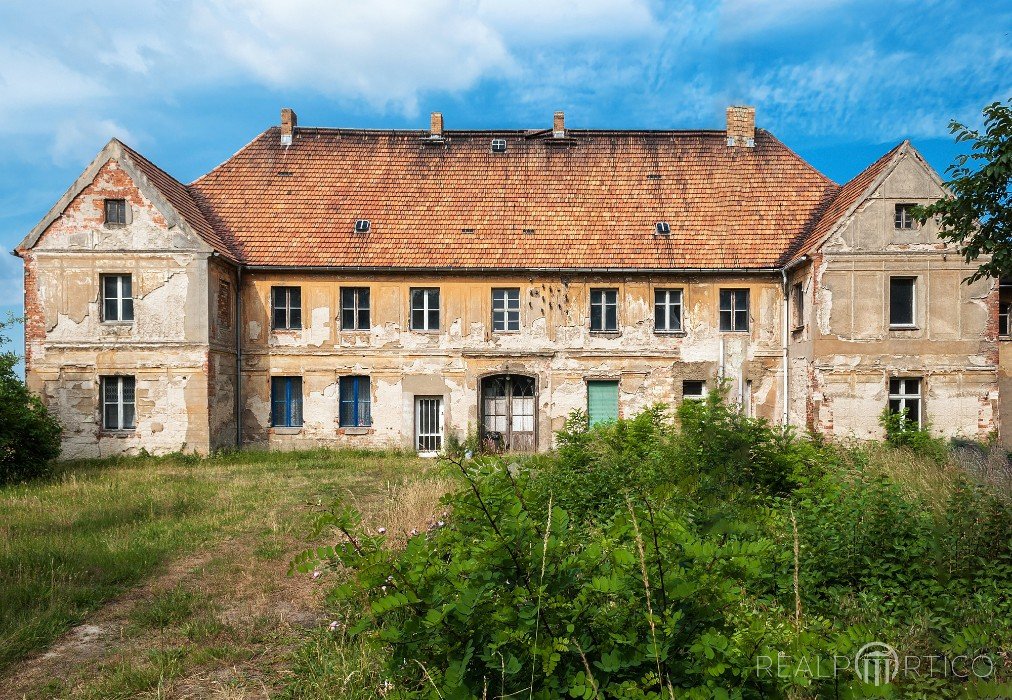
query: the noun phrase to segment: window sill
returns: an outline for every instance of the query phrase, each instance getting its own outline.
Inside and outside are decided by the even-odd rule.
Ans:
[[[302,433],[303,428],[301,427],[274,426],[270,428],[270,434],[283,435],[296,435]]]
[[[374,433],[373,428],[366,426],[357,427],[349,426],[347,427],[340,427],[338,430],[338,434],[349,435],[366,435]]]
[[[296,328],[272,328],[271,330],[272,334],[277,335],[294,335],[301,332],[303,329],[300,327]]]
[[[735,334],[741,334],[746,335],[750,333],[750,329],[738,330],[724,329],[719,330],[720,333]]]
[[[138,436],[137,435],[136,429],[125,429],[121,430],[107,429],[101,429],[99,432],[99,437],[119,438],[120,439]]]
[[[592,336],[616,337],[621,335],[621,330],[593,330],[593,329],[589,331]]]
[[[411,328],[411,332],[420,334],[431,335],[438,335],[441,331],[438,329],[431,330],[421,329],[417,329]]]
[[[125,223],[114,223],[104,222],[102,226],[106,229],[122,229],[126,228],[127,224]]]
[[[1006,335],[1008,334],[1004,335],[999,335],[998,338],[999,341],[1012,341],[1012,335]]]
[[[111,327],[133,326],[134,321],[130,320],[129,321],[125,320],[121,321],[113,320],[105,320],[101,321],[101,326]]]
[[[654,329],[654,335],[670,336],[683,337],[687,335],[687,332],[683,330],[664,330]]]
[[[921,329],[917,326],[913,325],[890,325],[889,328],[890,331],[916,331]]]

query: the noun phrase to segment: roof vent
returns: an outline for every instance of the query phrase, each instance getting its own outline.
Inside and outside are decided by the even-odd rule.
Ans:
[[[475,233],[475,229],[473,228],[462,228],[460,233],[467,234],[473,234]]]
[[[371,229],[371,224],[370,220],[360,219],[355,221],[355,233],[368,233]]]
[[[524,234],[530,235],[535,233],[535,229],[531,228],[526,228],[522,229],[522,231],[523,235]]]
[[[501,153],[506,151],[506,140],[502,138],[494,138],[491,142],[491,153]]]
[[[661,175],[657,173],[650,173],[646,175],[646,179],[649,180],[658,181],[662,179]]]
[[[670,235],[670,226],[668,222],[656,222],[656,233],[659,235],[663,235],[665,236]]]

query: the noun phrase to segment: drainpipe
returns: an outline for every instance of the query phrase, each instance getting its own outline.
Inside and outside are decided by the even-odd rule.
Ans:
[[[242,265],[237,265],[237,281],[235,299],[235,327],[236,361],[235,401],[236,445],[237,450],[242,448],[242,413],[241,390],[241,361],[242,357],[241,346],[241,320],[242,306],[241,302],[242,286]]]
[[[782,358],[782,388],[783,398],[782,425],[786,428],[789,424],[789,359],[790,323],[790,292],[787,275],[789,271],[810,259],[804,255],[792,263],[781,268],[783,288],[783,318],[782,341],[783,345]]]

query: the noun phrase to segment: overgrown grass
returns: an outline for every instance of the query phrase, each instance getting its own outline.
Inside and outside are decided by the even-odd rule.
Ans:
[[[394,452],[316,450],[290,453],[248,452],[228,454],[202,460],[187,456],[128,458],[62,463],[50,480],[0,488],[0,677],[18,660],[49,645],[53,639],[107,601],[129,589],[174,558],[240,538],[252,538],[254,554],[282,572],[286,542],[306,535],[314,506],[341,496],[365,504],[375,501],[389,509],[389,486],[425,469],[424,461]],[[192,593],[180,588],[163,595],[136,610],[133,622],[142,627],[162,627],[185,620],[204,603]],[[154,679],[172,675],[172,660],[159,659],[111,671],[118,688],[129,689],[149,688]]]

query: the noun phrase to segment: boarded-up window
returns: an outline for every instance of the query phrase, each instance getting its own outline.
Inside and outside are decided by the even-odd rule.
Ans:
[[[232,326],[232,322],[233,306],[231,288],[231,283],[225,280],[220,280],[217,298],[217,315],[219,320],[220,328],[224,330],[229,330]]]
[[[587,381],[588,393],[588,414],[590,425],[618,420],[618,381]]]

